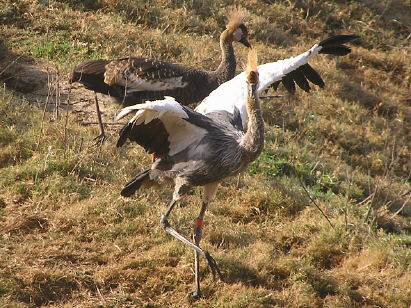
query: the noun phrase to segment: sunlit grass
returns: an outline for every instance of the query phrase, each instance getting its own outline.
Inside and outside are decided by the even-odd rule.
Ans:
[[[314,86],[311,93],[287,94],[281,86],[275,94],[283,94],[280,98],[264,99],[262,104],[266,129],[266,145],[263,153],[240,177],[224,180],[206,214],[202,244],[215,258],[223,273],[224,282],[213,281],[206,263],[201,263],[204,300],[192,302],[186,293],[193,289],[193,252],[163,232],[158,220],[172,197],[171,187],[141,190],[132,198],[121,198],[118,193],[129,178],[149,164],[150,159],[141,148],[128,145],[118,150],[115,146],[118,127],[109,128],[107,141],[100,149],[92,144],[98,128],[79,124],[75,115],[62,109],[58,117],[55,112],[43,112],[43,105],[29,103],[28,98],[10,89],[0,90],[0,306],[11,307],[41,306],[164,307],[360,307],[364,306],[407,307],[411,304],[410,196],[410,154],[409,57],[409,3],[405,1],[349,1],[311,1],[241,2],[250,12],[249,28],[251,40],[258,49],[262,63],[296,55],[332,33],[358,33],[362,41],[352,44],[353,53],[340,59],[320,56],[311,62],[326,82],[324,90]],[[148,4],[127,0],[77,1],[21,1],[1,0],[0,26],[7,52],[0,54],[0,71],[21,54],[26,62],[59,67],[62,77],[82,60],[132,55],[152,57],[212,70],[220,62],[218,38],[224,26],[224,9],[233,3],[226,1],[176,1],[161,0]],[[196,187],[171,214],[170,222],[187,237],[191,236],[194,219],[198,214],[202,190]],[[234,48],[240,64],[244,58],[244,48],[236,44]],[[331,224],[315,206],[321,207]]]

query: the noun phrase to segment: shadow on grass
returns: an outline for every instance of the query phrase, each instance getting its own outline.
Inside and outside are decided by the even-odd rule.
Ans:
[[[44,273],[37,272],[30,277],[23,279],[15,277],[3,277],[0,281],[0,294],[4,293],[8,293],[12,295],[12,299],[19,301],[28,305],[27,307],[38,307],[54,303],[69,301],[75,292],[82,289],[86,289],[95,294],[97,287],[90,277],[85,276],[81,277],[69,275]]]
[[[56,106],[63,109],[67,107],[66,102],[68,98],[67,78],[59,72],[56,66],[50,62],[47,65],[47,71],[39,69],[40,65],[36,63],[34,58],[13,53],[9,49],[6,42],[0,40],[0,82],[1,86],[12,92],[16,92],[23,96],[30,103],[42,108],[46,105],[46,110],[51,112],[55,110]]]
[[[22,93],[30,93],[46,86],[48,80],[46,72],[40,70],[33,66],[34,60],[31,58],[13,53],[9,50],[5,42],[0,40],[0,79],[6,86],[9,90],[13,90]]]
[[[21,215],[23,216],[10,217],[4,226],[0,228],[0,231],[11,234],[27,234],[35,232],[36,230],[39,232],[48,232],[49,223],[47,219],[36,215]]]
[[[268,271],[262,272],[261,273],[257,270],[247,265],[240,261],[236,260],[230,260],[227,259],[219,261],[220,269],[223,269],[223,275],[224,283],[230,284],[241,283],[247,286],[256,287],[262,287],[267,289],[276,290],[280,290],[284,288],[286,284],[285,280],[289,277],[289,272],[285,271],[273,264],[272,268]]]
[[[220,268],[224,270],[224,282],[227,283],[232,284],[237,282],[241,282],[245,285],[256,287],[261,286],[262,282],[256,270],[239,261],[235,260],[220,260],[219,263]]]

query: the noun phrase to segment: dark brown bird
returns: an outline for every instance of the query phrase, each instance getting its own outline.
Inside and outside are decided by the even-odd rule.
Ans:
[[[233,78],[235,74],[236,62],[232,41],[238,41],[248,47],[252,47],[248,41],[248,32],[244,22],[246,16],[245,11],[236,9],[229,12],[227,25],[220,37],[220,43],[222,54],[221,63],[215,71],[205,71],[193,68],[152,59],[133,57],[127,57],[116,60],[93,60],[82,63],[75,67],[70,76],[70,82],[80,82],[88,89],[114,97],[124,107],[150,100],[161,99],[167,96],[173,96],[181,105],[186,105],[200,101],[221,84]],[[98,103],[96,99],[97,114],[99,112]],[[103,130],[100,136],[104,136]],[[102,129],[102,122],[99,127]]]

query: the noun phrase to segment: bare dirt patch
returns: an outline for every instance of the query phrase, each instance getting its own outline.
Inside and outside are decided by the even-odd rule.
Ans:
[[[17,95],[21,95],[29,103],[51,112],[56,112],[57,117],[60,111],[70,110],[75,113],[79,122],[84,125],[97,125],[97,118],[95,110],[95,100],[94,93],[86,89],[81,84],[70,84],[68,81],[68,75],[59,71],[54,64],[43,61],[35,61],[34,59],[11,53],[1,41],[0,44],[0,80],[3,84],[3,88],[14,91]],[[120,107],[110,97],[98,94],[97,96],[104,123],[108,125],[107,131],[112,134],[117,131],[120,124],[114,123],[114,118]]]

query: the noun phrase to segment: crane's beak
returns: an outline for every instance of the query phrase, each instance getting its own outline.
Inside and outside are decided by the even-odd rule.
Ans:
[[[251,48],[253,47],[251,45],[245,37],[244,37],[240,39],[239,42],[246,46],[246,47]]]
[[[255,84],[251,84],[247,83],[247,88],[249,97],[253,99],[255,98],[255,94],[257,89],[257,85]]]

